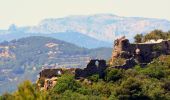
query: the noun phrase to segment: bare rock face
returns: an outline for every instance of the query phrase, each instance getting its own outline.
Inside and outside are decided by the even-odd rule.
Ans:
[[[112,65],[112,62],[119,57],[121,58],[125,58],[127,60],[126,63],[127,61],[129,66],[130,64],[129,60],[133,58],[136,63],[142,64],[146,64],[150,62],[155,58],[161,55],[169,55],[170,53],[170,40],[163,40],[159,42],[145,43],[130,43],[128,39],[127,40],[124,36],[120,38],[115,40],[113,49],[112,53],[112,57],[110,61],[110,65]],[[128,69],[128,66],[127,67]]]

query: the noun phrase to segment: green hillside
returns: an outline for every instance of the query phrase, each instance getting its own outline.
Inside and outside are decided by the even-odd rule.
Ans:
[[[170,96],[170,56],[160,56],[159,58],[155,59],[152,63],[147,65],[146,68],[141,68],[140,66],[136,66],[127,70],[121,69],[111,68],[107,68],[105,72],[105,77],[103,78],[99,78],[97,74],[89,77],[88,80],[80,80],[78,81],[74,79],[74,75],[68,74],[63,75],[59,78],[55,87],[47,91],[40,91],[35,84],[30,83],[32,82],[26,81],[19,85],[18,90],[15,92],[11,94],[7,93],[1,96],[1,100],[12,100],[10,99],[17,100],[70,100],[169,100]]]

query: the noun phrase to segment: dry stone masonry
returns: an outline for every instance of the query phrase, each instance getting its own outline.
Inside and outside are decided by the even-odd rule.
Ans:
[[[84,78],[95,74],[99,74],[99,77],[102,77],[100,78],[104,77],[104,72],[107,66],[106,65],[106,61],[104,60],[93,59],[95,60],[91,60],[88,64],[87,67],[83,69],[79,69],[79,68],[75,70],[75,77],[78,78]]]
[[[134,65],[129,62],[130,61],[130,59],[133,64],[135,60],[136,63],[142,64],[146,64],[150,62],[155,58],[161,55],[169,55],[170,53],[170,40],[163,40],[158,42],[146,43],[130,43],[128,39],[127,40],[124,36],[120,38],[115,40],[114,44],[114,48],[112,53],[112,57],[110,63],[112,64],[113,61],[119,57],[121,58],[125,58],[127,63],[125,64],[127,69],[129,65]],[[132,66],[129,66],[130,67]]]

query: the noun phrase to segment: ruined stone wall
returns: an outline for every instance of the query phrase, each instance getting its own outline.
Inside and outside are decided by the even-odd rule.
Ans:
[[[57,77],[55,76],[59,75],[63,74],[63,70],[61,69],[46,69],[42,70],[39,74],[41,79],[42,78],[48,78]]]
[[[84,78],[95,74],[99,74],[99,77],[103,77],[104,75],[104,70],[105,70],[107,66],[106,65],[106,61],[104,60],[99,60],[95,59],[97,60],[91,60],[88,64],[86,68],[82,69],[76,69],[75,73],[75,77],[78,78]]]
[[[136,48],[137,49],[140,49],[141,53],[145,53],[149,52],[160,51],[165,52],[165,53],[170,50],[170,41],[163,41],[160,43],[148,43],[144,44],[146,43],[132,44],[128,43],[122,46],[122,51],[130,52],[131,53],[135,53]],[[159,50],[156,50],[156,47],[159,47]]]
[[[154,59],[154,58],[159,56],[163,54],[166,55],[170,54],[170,40],[159,42],[161,43],[140,43],[134,44],[136,43],[131,44],[128,39],[124,39],[126,38],[124,37],[121,38],[116,40],[115,42],[116,42],[114,46],[114,50],[113,48],[111,63],[112,62],[118,57],[125,58],[125,59],[129,59],[133,57],[138,63],[148,63]]]

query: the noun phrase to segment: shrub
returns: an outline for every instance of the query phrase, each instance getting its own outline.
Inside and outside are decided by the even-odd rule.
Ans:
[[[142,34],[138,34],[133,38],[135,39],[135,43],[139,43],[143,42],[143,35]]]
[[[61,76],[58,80],[56,85],[54,86],[53,91],[58,93],[62,93],[66,91],[67,90],[75,91],[82,86],[76,81],[75,80],[73,75],[66,74],[66,75]]]
[[[90,80],[94,82],[98,82],[99,78],[99,76],[100,75],[97,74],[93,75],[87,78]]]
[[[15,97],[14,96],[8,93],[3,94],[1,97],[0,95],[0,100],[11,100]]]
[[[24,81],[23,83],[19,85],[18,90],[19,91],[17,91],[13,94],[14,96],[14,98],[12,99],[17,100],[45,100],[46,99],[46,95],[42,92],[36,90],[34,86],[32,85],[30,81]]]
[[[122,73],[120,69],[119,69],[109,68],[111,69],[107,69],[106,72],[105,80],[108,82],[110,81],[114,81],[113,82],[118,80],[121,79],[122,75]]]
[[[150,98],[148,97],[143,93],[142,88],[142,83],[138,80],[134,78],[131,77],[121,83],[121,86],[117,88],[115,93],[116,97],[118,97],[119,100],[144,100],[142,99],[147,100],[145,99]]]

